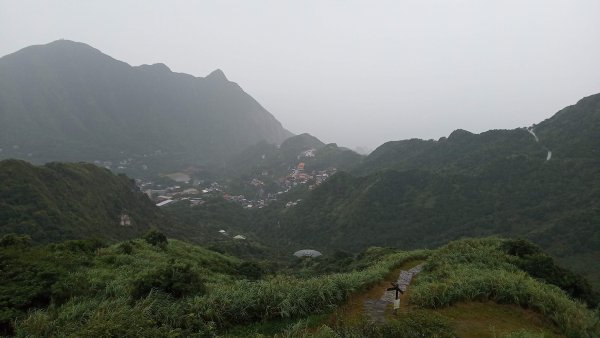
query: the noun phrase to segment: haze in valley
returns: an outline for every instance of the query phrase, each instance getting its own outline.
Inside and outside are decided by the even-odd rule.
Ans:
[[[45,44],[61,38],[84,42],[115,58],[136,65],[163,62],[175,71],[204,76],[218,68],[256,99],[293,133],[309,132],[323,140],[354,148],[360,146],[372,149],[386,141],[410,138],[440,138],[459,128],[479,132],[490,129],[526,126],[544,119],[580,98],[600,91],[600,22],[600,2],[595,0],[561,1],[550,0],[512,1],[228,1],[55,1],[1,0],[0,5],[0,56],[34,44]]]

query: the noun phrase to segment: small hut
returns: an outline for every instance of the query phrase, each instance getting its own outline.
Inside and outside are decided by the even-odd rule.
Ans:
[[[132,225],[132,223],[131,219],[129,215],[125,213],[124,213],[120,215],[120,224],[121,226],[125,226],[127,227]]]

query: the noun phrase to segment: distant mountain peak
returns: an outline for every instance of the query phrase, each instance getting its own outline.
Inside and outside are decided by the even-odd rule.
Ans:
[[[163,63],[154,63],[156,64],[149,65],[145,64],[138,67],[142,69],[147,69],[156,71],[161,72],[172,72],[170,68],[166,65]]]
[[[448,137],[449,140],[452,140],[463,137],[471,136],[474,134],[464,129],[457,129],[453,131]]]
[[[205,78],[199,78],[188,74],[171,72],[167,66],[160,63],[135,67],[113,58],[86,44],[67,40],[59,40],[47,44],[27,47],[0,59],[0,148],[4,149],[0,154],[0,158],[18,157],[37,162],[62,160],[87,161],[120,161],[132,154],[152,154],[158,150],[174,156],[172,161],[166,161],[150,170],[177,168],[181,163],[206,164],[217,163],[262,140],[278,144],[292,135],[270,113],[240,87],[229,81],[221,70],[216,70]],[[3,144],[19,145],[9,151]],[[46,150],[48,146],[61,150],[53,153]]]
[[[46,45],[50,46],[55,45],[61,45],[65,46],[68,45],[84,47],[92,48],[94,48],[89,45],[82,42],[75,41],[66,39],[59,39],[46,44]]]
[[[222,70],[221,69],[217,69],[212,72],[205,78],[208,80],[225,81],[229,81]]]
[[[53,49],[71,52],[76,51],[83,52],[106,55],[99,50],[85,43],[69,40],[63,39],[59,39],[61,40],[56,40],[47,44],[43,45],[39,45],[39,47],[49,49]]]

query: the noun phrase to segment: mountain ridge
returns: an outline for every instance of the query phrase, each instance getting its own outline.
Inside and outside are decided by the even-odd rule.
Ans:
[[[280,122],[237,84],[228,80],[222,71],[216,70],[204,78],[171,71],[166,65],[158,64],[134,67],[113,58],[86,44],[64,40],[45,45],[31,46],[0,58],[0,145],[2,158],[16,157],[40,163],[58,160],[80,161],[117,160],[129,157],[148,155],[158,151],[162,152],[162,158],[149,164],[150,168],[168,162],[177,162],[175,166],[218,162],[248,146],[263,140],[277,144],[293,135],[281,126]]]
[[[526,129],[496,130],[475,134],[460,130],[438,141],[417,139],[389,142],[379,147],[349,172],[339,172],[323,184],[301,197],[302,201],[289,209],[280,204],[268,210],[251,226],[267,241],[311,247],[318,250],[359,250],[372,245],[381,245],[404,248],[435,246],[463,237],[496,235],[525,237],[539,244],[563,263],[569,263],[575,270],[588,276],[596,285],[600,285],[600,269],[591,267],[600,253],[600,233],[597,226],[600,219],[600,181],[600,156],[596,149],[600,149],[600,95],[594,95],[562,110],[534,128],[539,141]]]

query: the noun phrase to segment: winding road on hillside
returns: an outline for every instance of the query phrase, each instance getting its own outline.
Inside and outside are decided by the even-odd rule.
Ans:
[[[536,143],[540,144],[538,136],[535,134],[533,126],[526,129],[534,138],[536,142]],[[546,161],[548,161],[550,160],[552,156],[552,152],[548,148],[541,144],[543,148],[547,151],[547,154]]]

